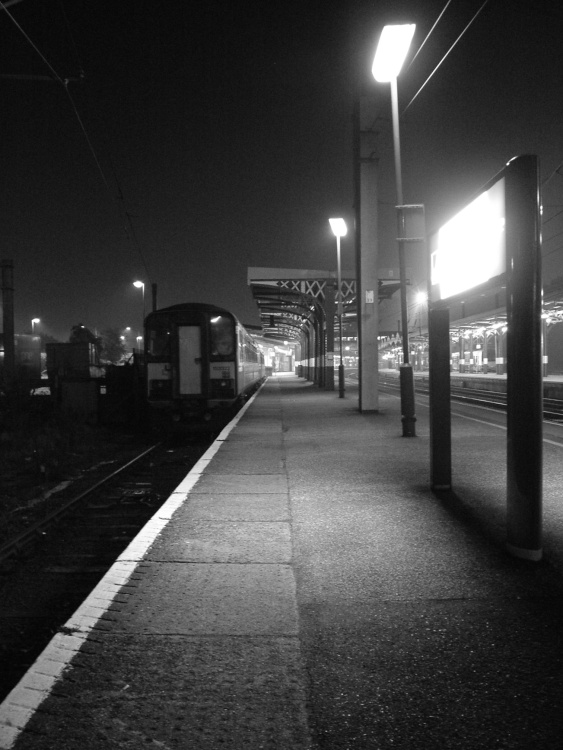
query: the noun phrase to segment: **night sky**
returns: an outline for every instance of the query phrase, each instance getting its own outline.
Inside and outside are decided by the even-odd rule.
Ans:
[[[382,24],[408,21],[418,24],[412,51],[399,80],[403,169],[405,202],[425,204],[429,228],[438,227],[516,154],[538,153],[544,181],[544,273],[547,280],[563,272],[563,203],[563,176],[554,172],[563,161],[563,6],[553,0],[515,4],[514,0],[490,0],[411,105],[406,107],[482,5],[483,0],[453,0],[419,55],[412,59],[448,0],[345,2],[225,0],[199,2],[24,0],[7,8],[52,67],[48,66],[4,11],[0,10],[1,257],[15,260],[16,333],[30,332],[32,317],[41,317],[40,330],[67,341],[72,326],[81,323],[95,330],[142,326],[142,294],[131,285],[136,278],[146,282],[146,309],[150,309],[150,283],[157,283],[159,307],[189,300],[225,305],[244,322],[257,324],[259,316],[246,282],[247,266],[335,269],[336,253],[327,218],[338,214],[353,221],[352,108],[357,91],[376,100],[382,228],[391,225],[395,202],[389,86],[373,82],[369,69]],[[381,266],[396,266],[393,239],[381,236]],[[342,244],[344,268],[354,267],[353,242],[351,235]],[[69,84],[48,79],[54,73]]]

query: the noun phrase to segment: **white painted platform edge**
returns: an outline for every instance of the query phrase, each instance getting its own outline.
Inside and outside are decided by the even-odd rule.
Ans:
[[[223,430],[166,501],[135,537],[91,593],[62,628],[63,632],[56,634],[28,671],[0,705],[0,750],[11,750],[19,735],[44,699],[48,697],[56,681],[67,667],[100,618],[105,613],[117,594],[128,581],[146,552],[158,535],[171,519],[174,513],[185,501],[202,473],[261,390],[262,385]]]

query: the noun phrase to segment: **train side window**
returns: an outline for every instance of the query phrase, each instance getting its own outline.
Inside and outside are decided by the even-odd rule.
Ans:
[[[211,339],[211,349],[210,358],[214,360],[233,359],[235,351],[235,334],[234,321],[226,316],[217,316],[210,319]]]
[[[170,326],[165,322],[160,323],[155,323],[153,328],[150,329],[148,333],[148,355],[154,358],[170,358],[171,354],[171,335]]]

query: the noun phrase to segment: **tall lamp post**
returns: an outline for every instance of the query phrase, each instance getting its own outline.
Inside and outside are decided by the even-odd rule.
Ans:
[[[402,184],[400,140],[397,83],[397,78],[408,52],[415,30],[415,24],[406,25],[389,25],[384,27],[377,47],[371,72],[377,82],[390,82],[391,91],[393,132],[399,237],[398,241],[400,284],[402,341],[403,347],[403,364],[400,369],[401,406],[403,429],[403,436],[415,436],[415,421],[414,381],[412,367],[409,358],[407,295],[404,238],[404,208]]]
[[[32,325],[31,331],[32,329],[32,335],[34,334],[35,330],[35,325],[40,323],[40,319],[38,318],[33,318],[31,321],[31,327]]]
[[[341,265],[340,244],[340,238],[347,235],[347,226],[343,218],[330,218],[329,222],[334,235],[336,236],[337,244],[337,285],[338,289],[337,300],[337,312],[339,324],[339,343],[340,361],[338,369],[339,393],[339,397],[344,398],[345,385],[344,378],[343,347],[342,314],[343,314],[342,305]]]
[[[143,311],[143,315],[141,331],[145,330],[144,329],[145,309],[145,283],[139,280],[132,282],[134,287],[142,289],[142,297]]]

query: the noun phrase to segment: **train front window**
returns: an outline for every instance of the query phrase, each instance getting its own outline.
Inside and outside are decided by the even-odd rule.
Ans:
[[[225,316],[218,315],[210,318],[211,345],[210,356],[211,360],[219,361],[222,360],[233,359],[235,351],[235,329],[233,320]]]
[[[148,355],[155,359],[169,359],[171,355],[171,331],[168,321],[154,321],[148,333]]]

